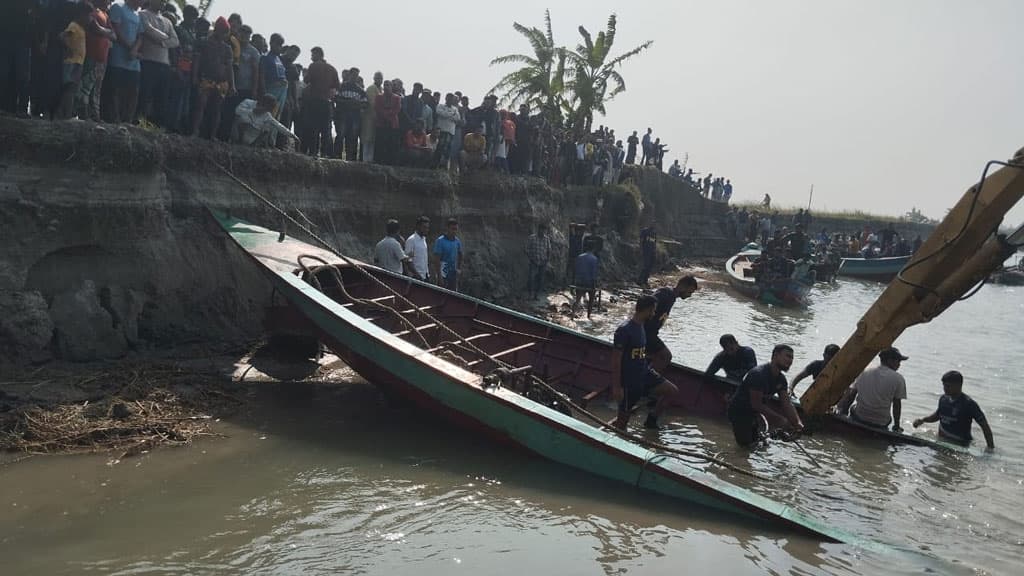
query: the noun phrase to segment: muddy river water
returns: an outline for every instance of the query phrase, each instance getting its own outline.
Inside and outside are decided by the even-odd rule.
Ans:
[[[369,384],[254,386],[253,409],[217,426],[225,436],[118,462],[107,456],[33,458],[0,468],[0,568],[1,574],[414,574],[418,575],[627,574],[908,574],[931,573],[1020,574],[1024,555],[1024,443],[1019,432],[1024,416],[1024,347],[1019,330],[1024,312],[1024,289],[992,285],[930,324],[910,329],[897,343],[912,358],[903,364],[909,395],[903,411],[906,422],[933,411],[941,391],[939,375],[958,368],[966,377],[965,391],[982,405],[995,433],[997,452],[950,455],[919,447],[898,447],[819,434],[800,440],[810,457],[781,442],[754,453],[733,448],[730,430],[717,423],[674,417],[660,439],[710,451],[771,477],[771,483],[732,475],[732,480],[861,537],[891,544],[905,552],[876,553],[845,545],[826,545],[641,493],[523,454],[512,452],[384,398]],[[663,334],[678,361],[703,368],[718,348],[718,335],[729,330],[765,360],[773,344],[787,341],[798,349],[794,374],[831,342],[841,343],[883,287],[849,280],[816,292],[810,309],[802,313],[773,309],[743,299],[712,279],[695,297],[678,305]],[[624,301],[579,329],[608,338],[627,308]]]

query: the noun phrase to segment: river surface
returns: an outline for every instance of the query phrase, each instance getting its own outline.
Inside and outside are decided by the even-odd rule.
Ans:
[[[931,414],[941,393],[940,374],[955,367],[966,375],[965,391],[982,405],[995,433],[997,452],[950,455],[919,447],[897,447],[818,434],[799,441],[811,457],[782,442],[752,453],[734,448],[729,429],[717,423],[672,417],[661,440],[714,452],[772,478],[769,483],[731,474],[729,479],[854,534],[910,551],[898,553],[867,552],[849,545],[825,545],[649,495],[504,448],[386,400],[368,385],[263,385],[252,389],[254,409],[217,428],[227,436],[118,462],[107,456],[33,458],[0,468],[0,574],[413,574],[417,575],[670,574],[1020,574],[1024,545],[1024,442],[1019,435],[1024,409],[1020,387],[1024,366],[1019,320],[1024,314],[1024,289],[989,285],[975,298],[957,305],[931,324],[909,329],[897,343],[910,358],[901,369],[909,382],[904,421]],[[703,368],[718,348],[718,335],[728,330],[765,360],[778,342],[792,343],[798,352],[791,377],[832,342],[841,343],[882,289],[881,285],[848,280],[816,291],[810,310],[798,312],[769,308],[735,295],[712,275],[697,296],[678,305],[663,333],[677,360]],[[629,307],[624,300],[579,329],[607,338]],[[916,433],[935,434],[931,426]]]

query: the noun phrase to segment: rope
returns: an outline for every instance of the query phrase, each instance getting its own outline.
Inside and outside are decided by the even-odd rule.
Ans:
[[[210,161],[235,182],[250,193],[267,207],[289,221],[328,251],[339,258],[350,267],[358,271],[369,280],[393,295],[398,300],[426,318],[438,328],[454,337],[455,341],[460,343],[460,347],[502,368],[513,368],[513,366],[491,356],[461,335],[411,301],[365,269],[363,266],[346,256],[256,191],[224,167],[211,158]],[[600,429],[608,430],[617,435],[640,446],[676,455],[700,459],[723,467],[732,471],[762,480],[769,479],[752,471],[730,463],[714,456],[673,448],[660,443],[647,440],[637,435],[610,425],[575,403],[564,394],[552,387],[535,375],[531,375],[533,382],[559,398],[568,406],[589,419]]]
[[[318,256],[304,254],[297,257],[299,266],[303,269],[319,291],[324,291],[316,275],[325,268],[331,272],[339,288],[345,297],[354,302],[373,307],[379,308],[391,313],[415,333],[426,348],[430,348],[430,344],[415,325],[399,311],[380,302],[355,297],[348,292],[346,288],[339,270]],[[309,259],[320,261],[323,265],[311,269],[306,267],[302,260]]]

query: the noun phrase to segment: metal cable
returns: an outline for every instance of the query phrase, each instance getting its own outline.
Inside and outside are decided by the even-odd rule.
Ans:
[[[991,159],[984,167],[979,183],[971,189],[973,196],[968,213],[961,228],[953,238],[947,241],[934,252],[909,263],[897,274],[897,279],[907,285],[930,293],[941,300],[941,297],[934,288],[918,284],[908,280],[904,277],[905,273],[942,253],[963,236],[969,226],[982,190],[987,180],[988,173],[993,165],[1020,169],[1024,169],[1024,164],[1013,160],[1006,162]],[[971,294],[972,297],[977,290]]]

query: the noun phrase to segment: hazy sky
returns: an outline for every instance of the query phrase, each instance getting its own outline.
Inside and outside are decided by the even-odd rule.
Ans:
[[[810,185],[814,184],[814,208],[900,214],[915,206],[940,219],[991,159],[1006,159],[1024,144],[1024,32],[1024,0],[719,0],[542,2],[535,0],[502,3],[456,0],[444,2],[343,2],[324,0],[215,0],[212,17],[238,11],[257,33],[279,32],[304,49],[301,62],[308,63],[308,49],[319,44],[337,67],[359,66],[367,79],[375,70],[443,92],[459,90],[471,95],[474,106],[506,69],[487,67],[494,56],[530,50],[527,43],[512,28],[512,22],[542,26],[544,8],[551,7],[557,43],[575,47],[580,23],[596,34],[612,11],[618,12],[617,53],[650,38],[654,47],[622,68],[628,89],[610,104],[607,117],[594,119],[615,128],[618,136],[650,126],[670,147],[669,160],[688,154],[691,168],[732,178],[738,200],[757,200],[769,192],[777,205],[807,205]],[[1018,206],[1008,220],[1024,222],[1024,206]]]

